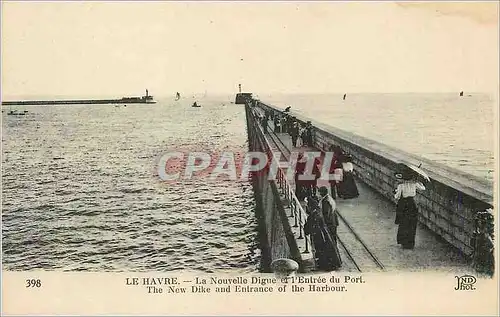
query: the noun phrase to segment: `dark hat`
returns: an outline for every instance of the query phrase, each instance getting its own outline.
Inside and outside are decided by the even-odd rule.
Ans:
[[[403,163],[398,163],[396,166],[395,178],[406,180],[411,180],[414,176],[415,173],[405,164]]]
[[[343,152],[342,148],[338,145],[333,145],[331,149],[334,153],[335,154],[339,155],[343,153]]]
[[[410,180],[414,178],[415,174],[414,172],[409,169],[405,169],[402,173],[402,179],[405,180]]]
[[[352,156],[350,154],[346,154],[344,155],[343,156],[343,161],[346,162],[352,162]]]
[[[313,196],[308,196],[310,197],[306,197],[305,199],[307,203],[307,211],[309,214],[312,210],[313,211],[319,207],[319,202],[317,197]]]
[[[325,187],[323,186],[319,188],[319,192],[321,195],[325,195],[328,194],[328,189]]]

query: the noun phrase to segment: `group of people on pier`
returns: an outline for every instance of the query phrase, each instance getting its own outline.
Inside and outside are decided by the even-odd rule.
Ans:
[[[278,113],[274,112],[266,111],[264,116],[262,118],[262,124],[264,128],[264,132],[266,132],[267,134],[268,124],[269,121],[273,122],[274,133],[286,133],[290,135],[292,140],[293,147],[308,146],[313,146],[312,124],[309,120],[306,124],[303,124],[296,118],[289,113],[290,107],[287,107],[284,112]]]
[[[335,179],[331,179],[328,181],[330,185],[330,192],[333,199],[339,198],[346,199],[352,199],[359,196],[359,192],[353,174],[354,170],[352,160],[352,156],[346,153],[338,146],[333,146],[331,149],[333,153],[332,162],[331,160],[330,165],[326,171],[331,175],[333,174],[338,177]],[[315,195],[318,181],[321,177],[321,172],[323,169],[321,160],[318,158],[314,158],[314,161],[312,173],[314,178],[310,180],[301,179],[306,172],[306,165],[309,158],[304,157],[303,153],[299,153],[296,165],[295,176],[296,195],[299,200],[303,200],[310,195]]]
[[[333,157],[327,173],[338,175],[338,178],[329,180],[330,188],[330,194],[328,188],[323,186],[319,188],[319,199],[316,191],[318,179],[321,177],[321,162],[318,158],[314,158],[313,171],[314,179],[310,180],[303,180],[300,176],[304,175],[307,159],[300,152],[296,166],[295,181],[296,189],[295,193],[298,199],[306,201],[306,212],[308,216],[307,220],[304,226],[304,233],[310,236],[314,246],[316,262],[319,269],[328,271],[337,270],[341,267],[342,263],[337,244],[337,228],[339,224],[335,200],[337,197],[345,199],[351,199],[359,196],[359,192],[353,176],[353,170],[352,157],[346,153],[338,146],[333,146],[331,149],[333,153]]]
[[[352,157],[339,146],[333,146],[329,149],[333,154],[333,158],[328,169],[328,174],[336,174],[338,178],[328,180],[330,189],[324,186],[317,189],[323,168],[321,159],[316,157],[312,158],[306,157],[300,152],[297,160],[295,174],[295,193],[299,201],[305,201],[308,218],[304,226],[304,234],[309,235],[314,246],[316,262],[318,269],[328,271],[337,270],[343,265],[337,245],[337,228],[339,224],[335,198],[350,199],[358,197],[359,193],[353,174],[353,168]],[[405,169],[395,177],[401,179],[395,191],[394,196],[397,202],[395,223],[399,226],[396,239],[398,244],[402,245],[403,249],[414,249],[416,232],[418,220],[418,210],[414,198],[418,190],[425,190],[425,186],[418,179],[418,175],[410,169]],[[290,107],[281,112],[266,111],[260,118],[265,134],[269,128],[268,122],[273,121],[274,133],[287,133],[291,136],[293,147],[298,148],[303,146],[314,147],[313,129],[310,120],[304,125],[288,112]],[[309,159],[313,159],[314,161],[311,179],[303,179],[300,177],[306,173],[306,166]]]
[[[304,234],[309,235],[314,246],[316,262],[318,269],[328,271],[337,270],[341,267],[342,263],[337,244],[337,228],[339,224],[335,199],[335,187],[339,188],[338,185],[346,182],[346,174],[349,180],[352,176],[352,172],[347,171],[343,176],[343,180],[334,184],[333,183],[329,195],[327,187],[319,187],[320,199],[316,194],[316,185],[311,183],[304,185],[299,182],[299,186],[305,186],[307,191],[296,190],[297,197],[300,199],[305,195],[307,220],[304,226]],[[415,245],[415,239],[418,220],[418,210],[414,198],[418,190],[425,190],[423,183],[418,179],[418,175],[409,169],[405,169],[396,176],[402,180],[396,188],[394,196],[397,202],[395,223],[399,225],[396,239],[403,249],[413,249]],[[359,195],[353,178],[352,183],[348,181],[348,190],[352,194],[349,198],[353,198]],[[337,194],[345,192],[337,190]]]

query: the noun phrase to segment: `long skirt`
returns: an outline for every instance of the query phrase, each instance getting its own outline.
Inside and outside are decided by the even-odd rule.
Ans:
[[[334,240],[332,245],[326,237],[326,228],[324,229],[318,230],[313,234],[312,239],[314,244],[315,250],[315,257],[317,260],[317,265],[319,269],[327,271],[336,270],[341,267],[342,262],[340,256],[339,251],[336,244],[336,239]]]
[[[413,197],[409,197],[405,198],[401,198],[397,204],[395,224],[399,224],[397,235],[397,243],[402,245],[404,249],[405,248],[410,249],[414,248],[416,231],[418,220],[418,210]]]
[[[330,193],[333,199],[336,199],[336,187],[337,185],[335,181],[331,181],[330,184],[330,192],[332,193]]]
[[[297,142],[297,146],[295,147],[302,147],[303,145],[303,141],[301,137],[299,136],[298,135]]]
[[[337,193],[340,198],[346,199],[350,199],[355,198],[359,196],[359,193],[352,172],[345,172],[344,170],[343,176],[343,180],[338,184]]]
[[[337,230],[335,226],[329,226],[328,230],[332,239],[332,243],[334,243],[330,246],[331,258],[332,266],[336,269],[340,268],[342,264],[342,260],[341,259],[340,254],[337,243]]]
[[[296,196],[299,201],[303,201],[304,199],[304,198],[308,197],[309,194],[308,191],[300,181],[296,181],[295,184],[296,188],[295,193]]]

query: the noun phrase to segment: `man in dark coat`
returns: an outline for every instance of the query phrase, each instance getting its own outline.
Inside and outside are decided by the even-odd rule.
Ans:
[[[298,122],[297,124],[296,120],[292,125],[290,132],[290,133],[292,140],[293,147],[297,147],[297,141],[299,134]]]
[[[330,247],[331,257],[334,269],[337,269],[341,267],[342,263],[339,250],[337,244],[337,228],[339,224],[338,217],[336,211],[336,204],[332,197],[328,193],[328,189],[325,187],[320,187],[319,192],[321,197],[320,204],[323,217],[329,233],[332,240],[332,244]]]
[[[338,221],[338,217],[335,211],[336,209],[336,204],[332,197],[328,195],[328,191],[326,187],[320,187],[319,191],[321,198],[320,202],[322,211],[323,212],[323,216],[330,232],[332,236],[332,239],[336,240],[337,234],[337,228],[339,223]]]

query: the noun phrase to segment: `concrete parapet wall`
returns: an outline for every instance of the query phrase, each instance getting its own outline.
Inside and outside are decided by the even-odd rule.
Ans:
[[[291,114],[304,124],[308,121],[312,122],[314,144],[316,148],[327,152],[332,145],[339,145],[345,151],[352,155],[356,176],[383,196],[395,203],[394,192],[398,182],[394,175],[398,163],[403,162],[419,165],[431,178],[431,183],[426,185],[427,189],[415,197],[420,211],[419,218],[420,222],[466,255],[471,256],[474,251],[473,239],[475,227],[475,217],[477,213],[493,207],[493,184],[477,177],[429,160],[380,143],[315,121],[293,112]],[[281,112],[279,108],[260,102],[256,102],[256,106],[268,111]]]

